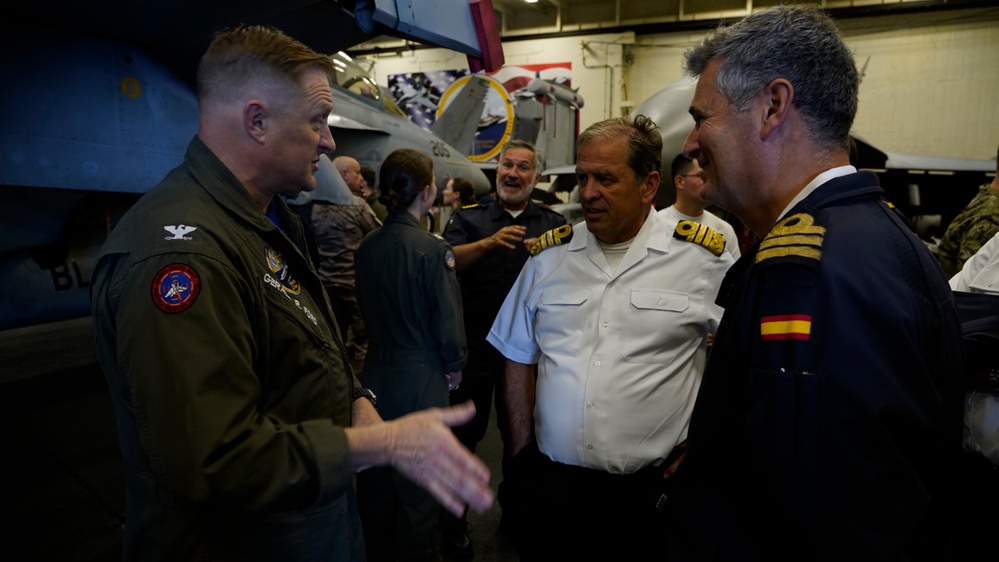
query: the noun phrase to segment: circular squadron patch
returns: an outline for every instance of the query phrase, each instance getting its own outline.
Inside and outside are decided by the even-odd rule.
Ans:
[[[455,255],[452,249],[450,247],[446,249],[444,256],[444,260],[447,267],[451,270],[455,270]]]
[[[167,313],[179,313],[193,305],[200,292],[200,279],[196,270],[188,265],[179,263],[169,265],[161,269],[155,276],[151,286],[151,296],[156,307]]]

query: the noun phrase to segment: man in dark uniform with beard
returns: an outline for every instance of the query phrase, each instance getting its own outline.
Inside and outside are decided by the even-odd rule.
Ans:
[[[453,246],[462,294],[469,358],[460,387],[451,394],[451,404],[459,404],[470,399],[474,400],[477,414],[471,423],[453,430],[460,441],[473,452],[486,432],[495,385],[501,378],[506,360],[484,339],[505,298],[529,256],[528,250],[533,240],[547,231],[567,223],[563,216],[530,200],[531,192],[540,178],[541,156],[534,146],[527,141],[515,140],[506,144],[501,151],[496,181],[497,197],[492,203],[464,208],[456,212],[444,237]],[[444,551],[455,558],[470,557],[474,551],[466,520],[453,518],[446,521],[442,529]],[[504,461],[507,457],[508,437],[505,433],[506,424],[499,420],[504,446]],[[503,415],[504,408],[497,402],[497,415]],[[496,401],[501,400],[501,393],[496,392]]]

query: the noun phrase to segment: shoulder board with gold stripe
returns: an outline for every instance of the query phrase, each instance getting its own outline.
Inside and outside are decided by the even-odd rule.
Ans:
[[[793,257],[811,260],[820,261],[826,227],[815,224],[814,216],[807,213],[797,213],[779,222],[760,244],[755,262],[759,263],[769,259],[784,257]]]
[[[468,209],[486,206],[480,203],[474,203],[472,204],[466,205],[461,207],[461,209]]]
[[[678,223],[673,235],[675,238],[695,243],[705,248],[716,256],[720,256],[725,248],[726,241],[723,235],[704,225],[695,221],[687,220],[683,220]]]
[[[552,246],[559,245],[569,242],[572,238],[573,232],[571,225],[567,224],[550,230],[540,235],[530,248],[530,256],[536,255],[545,249]]]

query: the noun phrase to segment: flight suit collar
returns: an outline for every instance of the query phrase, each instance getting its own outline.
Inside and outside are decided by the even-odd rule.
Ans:
[[[260,231],[272,236],[278,229],[256,205],[243,185],[211,150],[196,135],[188,146],[185,158],[188,168],[198,183],[219,205]],[[300,222],[281,197],[274,197],[273,202],[274,208],[282,224],[287,230],[287,235],[290,240],[298,240],[302,238],[303,232]],[[299,247],[300,253],[305,251]]]
[[[411,214],[407,211],[403,210],[390,212],[386,218],[384,224],[395,223],[399,223],[418,228],[420,228],[419,221]]]

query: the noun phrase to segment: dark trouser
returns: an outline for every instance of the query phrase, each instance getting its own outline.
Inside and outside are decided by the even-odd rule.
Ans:
[[[483,439],[488,428],[491,409],[495,402],[497,423],[502,443],[501,474],[505,475],[510,456],[509,447],[509,429],[501,383],[505,367],[505,360],[488,342],[483,342],[478,346],[469,345],[469,363],[463,371],[463,377],[458,389],[451,392],[449,398],[452,406],[472,400],[476,408],[476,413],[473,419],[464,425],[452,428],[453,433],[464,446],[474,453],[479,442]],[[507,485],[501,480],[497,498],[502,508],[506,501]]]
[[[999,468],[980,454],[967,452],[962,452],[953,520],[954,561],[983,559],[983,553],[995,551],[992,541],[999,526]]]
[[[357,299],[355,289],[337,286],[335,287],[325,287],[327,292],[338,328],[347,353],[347,357],[354,374],[360,379],[362,378],[362,370],[368,346],[368,337],[364,325]]]
[[[502,376],[502,369],[497,377],[496,372],[488,373],[481,373],[469,372],[466,368],[463,372],[463,377],[458,389],[450,392],[450,404],[455,405],[471,400],[475,403],[476,409],[475,417],[466,424],[453,428],[453,432],[460,442],[467,447],[470,451],[475,452],[477,444],[483,439],[487,430],[492,406],[495,397],[497,420],[502,440],[505,460],[509,440],[505,408],[502,393],[498,384],[498,376]]]
[[[368,562],[408,561],[417,562],[439,560],[438,545],[440,507],[431,494],[406,478],[393,469],[385,467],[375,467],[359,473],[357,477],[358,507],[363,527]]]
[[[657,508],[657,502],[666,489],[661,469],[652,468],[630,475],[615,475],[596,470],[556,463],[538,451],[536,443],[530,443],[509,464],[509,500],[504,510],[522,561],[547,560],[631,560],[664,559],[667,551],[665,543],[666,514]]]

